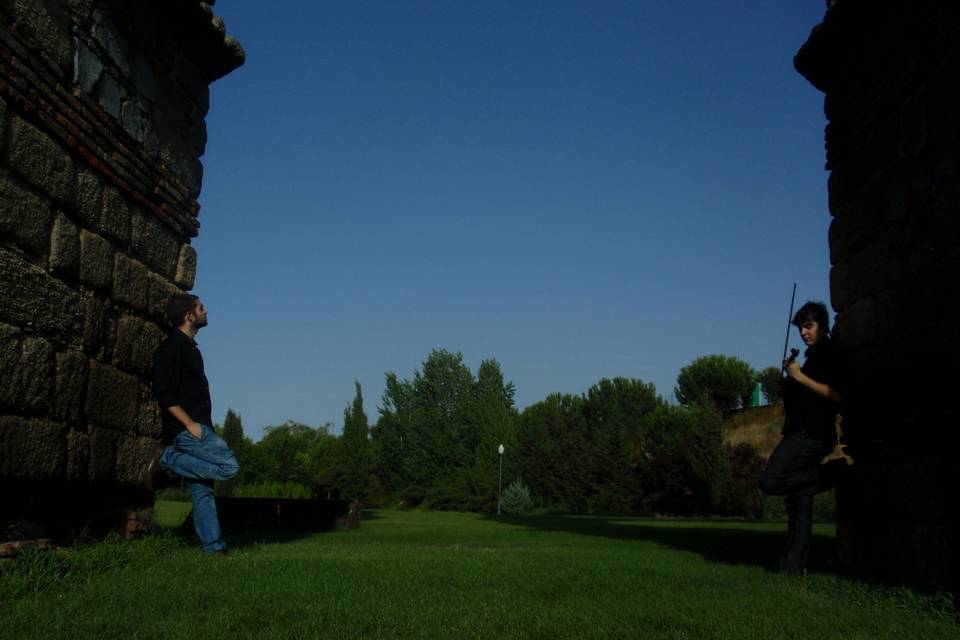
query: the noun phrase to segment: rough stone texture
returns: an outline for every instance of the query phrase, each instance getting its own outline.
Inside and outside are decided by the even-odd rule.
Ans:
[[[121,372],[109,365],[94,361],[90,370],[85,406],[85,416],[95,423],[128,432],[135,428],[138,414],[139,388],[136,376]]]
[[[6,157],[7,148],[6,147],[6,138],[5,134],[7,126],[8,116],[8,111],[6,102],[0,95],[0,158]]]
[[[140,319],[139,317],[127,315],[120,318],[117,328],[117,344],[114,354],[114,363],[121,368],[145,374],[151,370],[152,364],[152,355],[164,337],[164,333],[154,323]]]
[[[113,287],[113,296],[115,300],[126,304],[138,310],[146,311],[148,304],[149,281],[147,269],[143,264],[118,252],[115,262],[115,273]]]
[[[24,335],[14,327],[0,324],[0,357],[4,365],[4,383],[0,389],[0,403],[27,413],[40,413],[49,410],[53,359],[53,349],[45,339]]]
[[[82,342],[84,352],[93,357],[100,357],[103,352],[107,323],[107,315],[110,307],[106,301],[98,297],[91,291],[86,291],[83,298],[84,316]]]
[[[19,246],[34,256],[44,256],[48,249],[51,222],[53,215],[48,202],[29,191],[10,177],[0,174],[0,238],[10,238]]]
[[[825,94],[829,211],[835,216],[830,229],[832,303],[837,312],[835,339],[849,361],[850,378],[843,405],[843,429],[849,454],[856,460],[848,490],[838,494],[838,543],[840,560],[858,574],[889,582],[908,582],[929,589],[960,589],[960,516],[957,509],[960,480],[955,472],[955,455],[960,437],[944,399],[953,398],[954,377],[943,373],[960,353],[954,322],[960,310],[955,292],[960,276],[960,240],[956,231],[960,214],[960,78],[960,4],[926,1],[875,4],[866,0],[836,1],[795,58],[797,69]]]
[[[90,456],[90,438],[85,432],[77,430],[70,430],[67,434],[67,453],[66,474],[67,480],[74,481],[88,479],[88,472]]]
[[[81,253],[79,278],[81,282],[101,291],[109,291],[112,280],[114,265],[114,251],[110,242],[101,236],[86,230],[80,230],[80,245]]]
[[[52,349],[48,343],[42,339],[26,336],[16,327],[0,323],[0,369],[4,372],[3,383],[0,387],[0,405],[27,412],[39,412],[46,408],[49,402],[52,359]]]
[[[66,464],[66,446],[64,426],[51,421],[13,416],[0,416],[0,475],[16,476],[35,479],[44,479],[64,476]]]
[[[177,285],[186,290],[192,289],[194,284],[197,264],[197,258],[196,253],[192,246],[186,244],[181,247],[177,267],[175,281]]]
[[[162,434],[161,410],[152,395],[151,390],[147,385],[142,385],[141,390],[140,412],[137,423],[137,430],[140,435],[152,438],[160,438]]]
[[[88,456],[87,460],[89,480],[93,482],[102,481],[115,481],[115,467],[117,444],[121,435],[115,430],[94,426],[90,430]]]
[[[57,214],[51,236],[49,265],[50,269],[54,274],[64,276],[71,279],[78,277],[80,258],[80,244],[78,228],[64,214]]]
[[[174,276],[174,269],[178,262],[179,239],[163,224],[153,216],[136,208],[132,208],[132,234],[130,255],[148,266],[153,271],[169,279]]]
[[[60,518],[65,531],[94,519],[89,513],[97,504],[119,510],[144,507],[145,492],[132,486],[147,452],[161,433],[159,408],[150,396],[151,353],[164,334],[158,327],[167,298],[181,287],[193,286],[196,258],[192,249],[182,250],[198,232],[197,214],[206,130],[203,118],[209,107],[208,83],[241,64],[244,53],[204,3],[137,0],[0,0],[3,28],[0,40],[0,290],[5,294],[0,313],[0,518],[30,512],[37,518]]]
[[[27,181],[48,194],[59,203],[67,203],[70,198],[73,180],[73,165],[69,155],[58,146],[50,137],[22,119],[15,117],[12,122],[8,164],[25,177]]]
[[[91,229],[101,230],[100,219],[103,203],[102,197],[103,187],[98,177],[88,169],[81,167],[76,173],[73,202],[75,212],[81,222]]]
[[[142,468],[148,464],[157,446],[157,441],[153,439],[144,437],[127,438],[120,441],[117,448],[116,469],[117,480],[125,484],[134,485],[139,484],[139,476]]]
[[[0,321],[38,331],[51,338],[64,344],[76,343],[80,322],[80,298],[78,293],[40,268],[13,252],[0,247],[0,290],[4,291],[6,299],[0,307]]]
[[[70,70],[72,62],[72,54],[69,24],[64,13],[63,3],[56,0],[12,0],[4,3],[4,8],[16,18],[17,29],[33,41],[46,52],[49,61],[54,63],[62,70]]]
[[[80,417],[87,376],[87,359],[82,352],[71,350],[56,354],[55,361],[55,381],[53,403],[53,415],[61,419],[76,420]]]
[[[119,246],[128,246],[130,235],[130,212],[126,201],[114,187],[108,187],[103,190],[102,207],[99,219],[99,230],[106,236],[117,242]]]
[[[151,273],[148,277],[149,283],[149,307],[148,311],[151,318],[157,322],[162,326],[166,326],[165,310],[167,302],[171,296],[177,293],[179,289],[169,281]]]

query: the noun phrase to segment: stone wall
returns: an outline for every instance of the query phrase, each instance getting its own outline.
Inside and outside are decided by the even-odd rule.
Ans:
[[[0,0],[0,293],[0,497],[0,520],[29,517],[70,526],[100,508],[136,507],[152,500],[136,487],[137,475],[160,434],[160,414],[148,388],[152,353],[164,335],[162,309],[169,294],[193,287],[197,256],[189,241],[200,229],[197,218],[210,83],[243,63],[243,51],[206,4],[193,0]]]
[[[835,0],[795,59],[798,71],[825,93],[826,143],[830,211],[831,299],[837,315],[835,335],[851,364],[851,387],[843,405],[843,427],[854,464],[850,486],[838,493],[839,511],[838,541],[841,560],[860,576],[957,591],[960,562],[957,497],[960,484],[955,468],[958,439],[952,394],[957,376],[949,371],[958,358],[957,320],[957,286],[960,270],[960,3],[921,0],[880,3],[863,0]]]

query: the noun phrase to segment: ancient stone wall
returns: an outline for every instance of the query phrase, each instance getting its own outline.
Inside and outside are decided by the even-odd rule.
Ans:
[[[958,528],[957,421],[953,398],[956,376],[951,367],[957,360],[957,286],[960,270],[960,3],[925,0],[878,3],[867,0],[835,0],[795,59],[797,69],[825,94],[826,146],[829,191],[832,307],[838,312],[835,334],[851,365],[851,386],[843,404],[843,429],[855,462],[850,485],[838,493],[838,542],[841,560],[859,575],[939,589],[957,589],[960,564]]]
[[[206,4],[193,0],[0,0],[0,294],[0,518],[50,519],[56,513],[64,526],[88,516],[97,506],[132,507],[151,500],[135,487],[139,470],[160,433],[159,411],[149,392],[151,354],[164,335],[162,309],[169,294],[193,287],[197,258],[189,240],[199,232],[197,217],[210,83],[243,63],[243,51]]]

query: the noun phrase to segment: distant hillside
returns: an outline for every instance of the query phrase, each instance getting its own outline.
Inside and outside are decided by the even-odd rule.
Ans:
[[[784,415],[782,402],[776,404],[744,409],[726,414],[724,421],[724,439],[727,444],[735,445],[741,443],[747,443],[753,445],[764,459],[767,459],[780,440],[780,431],[782,427]]]
[[[737,410],[726,415],[724,419],[724,442],[733,445],[741,443],[747,443],[753,445],[764,459],[768,458],[780,440],[780,432],[784,418],[783,403]],[[842,456],[838,445],[834,450],[825,460]]]

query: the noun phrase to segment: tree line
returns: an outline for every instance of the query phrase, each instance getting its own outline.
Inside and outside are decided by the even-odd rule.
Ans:
[[[354,400],[345,408],[342,433],[334,436],[331,424],[315,427],[293,422],[267,427],[261,440],[255,443],[244,435],[241,417],[229,409],[220,432],[241,459],[242,474],[217,488],[220,495],[295,497],[343,497],[359,499],[364,505],[395,505],[488,512],[497,510],[500,469],[513,512],[534,507],[578,513],[599,512],[690,515],[709,514],[761,517],[766,505],[755,484],[764,462],[750,445],[726,446],[723,440],[723,413],[747,405],[754,387],[759,380],[769,402],[778,397],[779,370],[767,380],[738,358],[714,354],[700,358],[681,370],[674,391],[679,404],[672,404],[658,396],[652,383],[621,377],[602,379],[582,394],[553,394],[521,411],[515,406],[515,385],[505,380],[497,360],[483,360],[475,373],[464,364],[462,354],[439,349],[432,351],[409,380],[388,372],[377,419],[371,424],[365,412],[361,386],[356,382]]]

